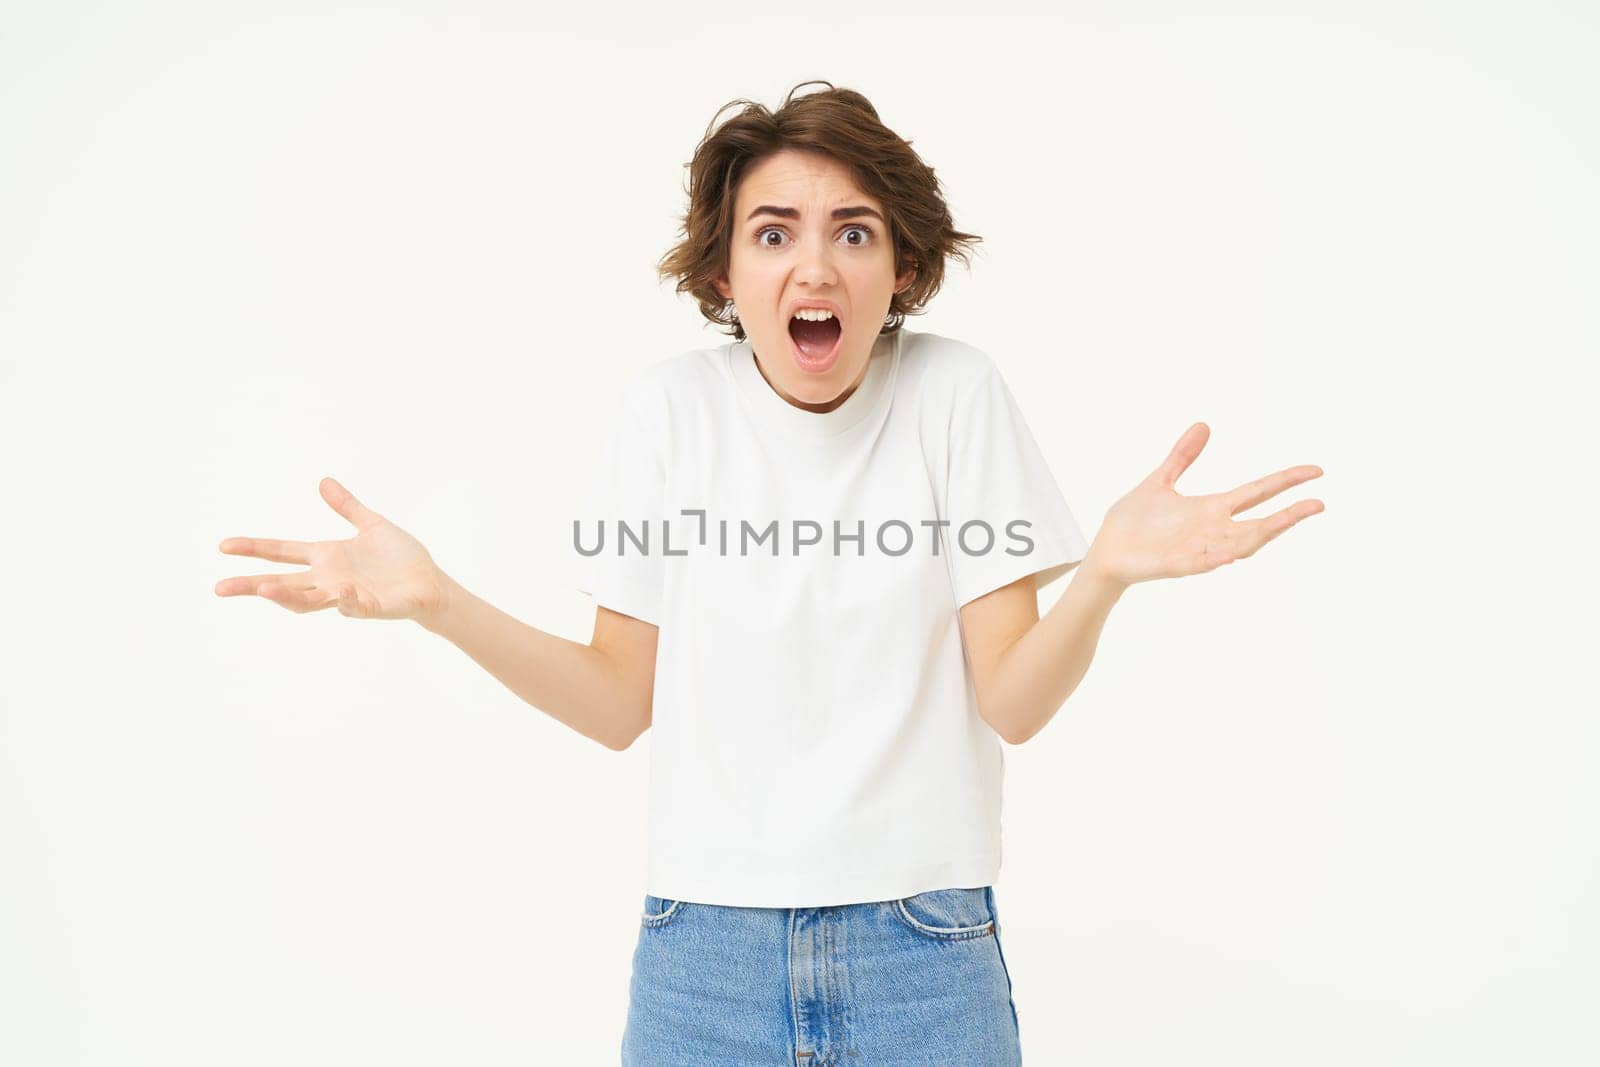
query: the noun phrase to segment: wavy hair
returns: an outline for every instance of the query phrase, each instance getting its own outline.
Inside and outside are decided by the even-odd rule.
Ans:
[[[656,264],[660,279],[676,279],[675,292],[692,294],[705,318],[744,340],[743,326],[731,316],[733,303],[723,298],[713,283],[728,269],[736,194],[743,174],[755,163],[784,148],[822,153],[847,166],[858,186],[883,204],[893,249],[896,277],[914,268],[913,282],[891,298],[890,313],[880,333],[889,334],[901,328],[907,315],[921,313],[943,283],[946,258],[957,258],[970,268],[970,251],[983,238],[956,230],[935,171],[912,150],[911,145],[883,124],[871,102],[860,93],[822,80],[796,84],[776,112],[747,99],[734,99],[717,111],[688,164],[688,210],[681,218],[680,239]],[[743,105],[742,110],[720,125],[719,121],[728,108]],[[803,86],[825,85],[827,89],[796,96]]]

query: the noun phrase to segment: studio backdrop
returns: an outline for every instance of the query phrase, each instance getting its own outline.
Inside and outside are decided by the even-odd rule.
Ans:
[[[773,107],[807,78],[860,90],[936,170],[959,227],[983,239],[910,328],[972,343],[998,366],[1085,533],[1200,420],[1212,436],[1179,490],[1207,494],[1300,462],[1326,472],[1262,511],[1314,496],[1327,508],[1249,560],[1193,578],[1135,585],[1115,608],[1087,677],[1042,732],[1005,753],[1004,861],[995,887],[1026,1062],[1044,1065],[1579,1064],[1600,1061],[1592,1014],[1600,989],[1594,482],[1600,162],[1600,18],[1585,4],[1438,3],[879,5],[801,11],[415,2],[395,5],[162,3],[13,5],[0,15],[0,536],[7,568],[0,637],[0,1062],[25,1067],[615,1064],[644,887],[651,734],[616,752],[523,702],[449,643],[410,621],[362,620],[214,593],[222,578],[280,567],[219,553],[224,537],[335,539],[352,531],[317,493],[327,475],[417,538],[461,586],[532,626],[587,643],[595,608],[571,582],[572,531],[625,385],[664,359],[729,340],[654,271],[676,237],[689,156],[718,108],[741,97]]]

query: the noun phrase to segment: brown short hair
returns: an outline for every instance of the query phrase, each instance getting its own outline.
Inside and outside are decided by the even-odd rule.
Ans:
[[[873,105],[860,93],[819,80],[797,84],[775,113],[752,101],[738,98],[723,106],[713,118],[687,167],[689,206],[681,221],[681,240],[662,257],[657,267],[660,278],[677,278],[676,291],[691,293],[708,321],[731,328],[733,337],[744,340],[743,326],[729,315],[733,307],[712,284],[728,267],[736,191],[744,171],[758,161],[785,148],[823,153],[848,167],[858,185],[884,205],[894,255],[896,277],[914,268],[914,281],[891,298],[889,318],[880,333],[898,331],[908,314],[919,314],[943,284],[945,258],[957,258],[970,267],[970,246],[982,238],[956,230],[934,170],[922,161],[909,144],[882,123]],[[718,120],[729,107],[743,104],[743,109],[719,127]],[[828,89],[796,97],[799,88],[816,83]]]

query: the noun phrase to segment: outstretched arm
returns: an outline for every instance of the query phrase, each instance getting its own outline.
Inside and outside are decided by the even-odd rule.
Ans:
[[[597,606],[593,638],[587,646],[550,634],[519,621],[448,579],[443,610],[416,620],[423,626],[452,642],[519,697],[587,736],[619,752],[627,748],[650,725],[658,628],[652,624]]]
[[[325,502],[358,529],[348,540],[308,542],[244,537],[225,538],[218,547],[224,553],[306,566],[306,570],[230,577],[216,583],[217,596],[256,595],[299,614],[335,608],[346,618],[412,620],[457,645],[520,698],[586,736],[620,752],[650,725],[656,649],[657,626],[599,606],[591,642],[584,646],[520,622],[465,589],[443,572],[416,538],[362,504],[334,479],[327,477],[318,485]]]
[[[1224,493],[1187,497],[1176,492],[1174,482],[1193,463],[1210,435],[1205,423],[1197,423],[1184,433],[1162,465],[1113,506],[1059,601],[1040,619],[1032,575],[973,600],[961,608],[961,624],[982,715],[1003,739],[1018,745],[1037,734],[1073,692],[1088,669],[1110,610],[1129,586],[1138,582],[1203,573],[1250,556],[1297,522],[1324,509],[1320,500],[1304,500],[1260,519],[1235,520],[1233,516],[1323,472],[1311,464],[1288,468]]]
[[[1031,575],[970,601],[961,611],[961,625],[982,716],[1006,742],[1018,746],[1038,732],[1065,702],[1089,669],[1108,615],[1127,585],[1110,579],[1086,561],[1075,568],[1066,591],[1041,620],[1034,581]]]

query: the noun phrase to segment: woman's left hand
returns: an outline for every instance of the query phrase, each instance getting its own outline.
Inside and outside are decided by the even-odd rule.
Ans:
[[[1313,465],[1291,467],[1226,492],[1199,496],[1183,496],[1174,489],[1175,480],[1195,461],[1210,436],[1206,423],[1196,423],[1184,433],[1163,463],[1109,510],[1081,566],[1121,585],[1202,573],[1247,557],[1299,521],[1324,509],[1321,500],[1303,500],[1261,519],[1235,520],[1233,516],[1309,479],[1321,476],[1324,471]]]

